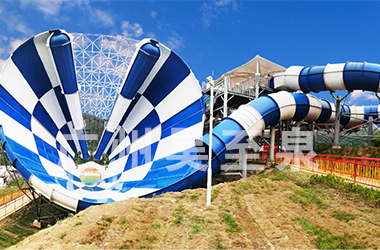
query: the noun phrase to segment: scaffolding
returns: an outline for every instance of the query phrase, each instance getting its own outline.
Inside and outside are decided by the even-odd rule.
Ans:
[[[213,116],[214,117],[213,126],[217,125],[223,118],[228,116],[241,105],[251,101],[261,95],[271,93],[271,89],[266,87],[267,81],[276,73],[285,71],[285,68],[258,55],[253,58],[253,59],[239,67],[236,68],[224,74],[215,81],[213,91],[214,91]],[[206,105],[206,121],[208,121],[210,109],[210,102],[209,98],[211,89],[209,81],[207,81],[202,84],[202,88]],[[206,122],[204,131],[208,131],[208,122]]]

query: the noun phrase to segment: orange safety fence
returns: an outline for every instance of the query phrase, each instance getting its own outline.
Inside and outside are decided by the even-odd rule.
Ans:
[[[275,163],[280,164],[289,165],[300,170],[326,175],[331,174],[338,176],[352,182],[378,188],[380,187],[380,159],[376,158],[370,158],[356,157],[332,155],[302,154],[303,153],[298,154],[285,152],[276,152],[275,157]],[[254,161],[264,163],[268,162],[268,152],[259,152]]]
[[[0,195],[0,207],[20,197],[24,195],[24,194],[21,190],[17,189],[18,190],[13,190],[6,193]]]
[[[12,214],[26,205],[31,201],[29,197],[19,190],[16,190],[9,193],[3,195],[2,198],[3,200],[0,202],[6,202],[0,206],[0,220],[1,220]],[[9,200],[10,198],[11,197],[11,200]]]

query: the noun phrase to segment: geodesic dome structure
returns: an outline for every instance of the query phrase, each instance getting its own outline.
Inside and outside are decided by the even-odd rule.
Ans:
[[[139,41],[119,36],[98,35],[78,33],[70,33],[73,37],[72,43],[72,47],[74,58],[77,82],[79,87],[83,113],[88,113],[96,116],[102,119],[108,119],[119,89],[123,82]]]

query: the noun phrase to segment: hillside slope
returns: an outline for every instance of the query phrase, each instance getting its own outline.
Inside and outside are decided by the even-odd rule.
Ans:
[[[188,190],[178,193],[167,193],[151,199],[132,199],[122,202],[91,207],[49,228],[43,230],[21,242],[12,248],[23,249],[125,249],[150,248],[181,249],[261,248],[265,249],[282,248],[302,249],[319,248],[380,248],[380,209],[372,207],[333,189],[321,188],[307,184],[308,174],[299,172],[295,173],[286,173],[275,170],[238,181],[213,186],[212,205],[206,209],[206,189]]]
[[[371,146],[369,147],[353,147],[331,148],[327,150],[323,151],[323,154],[334,155],[340,155],[347,156],[360,157],[379,158],[380,158],[380,148],[378,147]]]

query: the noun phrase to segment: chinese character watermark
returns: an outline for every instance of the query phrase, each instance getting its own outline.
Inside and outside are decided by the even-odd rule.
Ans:
[[[317,167],[318,165],[310,160],[315,156],[315,152],[313,150],[313,131],[300,131],[300,127],[293,127],[291,131],[283,131],[281,139],[283,149],[288,152],[279,153],[275,154],[277,159],[283,159],[282,162],[276,165],[276,169],[282,170],[286,167],[292,165],[297,167],[301,167],[301,165],[305,165],[311,168]],[[303,152],[307,152],[306,156]],[[292,170],[296,170],[293,167]]]

